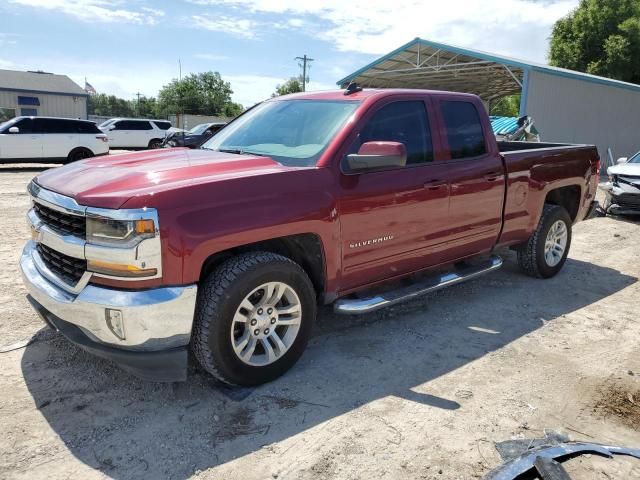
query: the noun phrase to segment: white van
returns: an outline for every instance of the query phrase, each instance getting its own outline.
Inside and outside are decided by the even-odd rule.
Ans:
[[[171,122],[164,120],[130,119],[123,118],[113,118],[99,125],[99,127],[104,133],[108,135],[109,143],[111,148],[127,148],[131,149],[148,148],[160,148],[169,128],[171,127]]]
[[[107,136],[100,131],[94,122],[74,119],[50,117],[16,117],[0,125],[0,161],[50,161],[71,162],[94,156],[108,154],[109,150]]]

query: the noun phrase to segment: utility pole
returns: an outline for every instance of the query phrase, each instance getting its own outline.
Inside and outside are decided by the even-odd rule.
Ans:
[[[304,53],[303,57],[295,57],[295,61],[296,60],[303,63],[299,64],[303,69],[302,80],[302,92],[306,91],[307,75],[307,64],[315,60],[311,58],[310,58],[305,54]],[[310,69],[310,64],[309,67]]]
[[[139,92],[138,91],[135,95],[137,96],[137,102],[136,107],[137,111],[137,115],[140,116],[140,96],[143,95]]]

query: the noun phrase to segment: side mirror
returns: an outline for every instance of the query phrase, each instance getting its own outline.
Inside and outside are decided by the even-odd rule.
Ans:
[[[9,128],[8,132],[12,134],[16,134],[20,132],[19,127],[14,126]]]
[[[383,141],[375,141],[362,144],[357,154],[351,154],[347,156],[349,170],[355,172],[396,167],[402,167],[406,166],[407,156],[405,145],[399,142]]]
[[[627,157],[622,157],[617,160],[617,164],[622,164],[627,163],[628,159]]]

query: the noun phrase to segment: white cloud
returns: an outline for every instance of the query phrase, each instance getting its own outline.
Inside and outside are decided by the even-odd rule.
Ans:
[[[156,8],[143,7],[138,10],[133,10],[120,7],[126,2],[119,0],[9,0],[11,3],[24,6],[57,11],[69,15],[86,22],[105,23],[122,22],[127,23],[152,25],[156,23],[160,17],[164,16],[164,12]]]
[[[196,58],[203,60],[212,61],[222,61],[227,59],[228,57],[224,55],[215,54],[209,53],[197,53],[192,56]]]
[[[217,31],[230,34],[236,36],[246,38],[253,38],[257,36],[257,23],[252,20],[227,16],[215,15],[205,15],[193,15],[190,20],[196,27],[212,31]]]
[[[16,65],[11,61],[0,58],[0,69],[15,69]]]
[[[19,34],[7,33],[0,33],[0,47],[17,44],[16,36],[17,38]]]
[[[200,5],[225,5],[248,11],[250,15],[260,13],[280,14],[288,17],[295,15],[293,19],[282,21],[292,28],[298,28],[298,20],[305,22],[305,32],[332,42],[338,50],[374,54],[383,54],[419,36],[427,39],[498,52],[509,55],[525,56],[533,60],[543,61],[547,50],[547,37],[554,22],[577,6],[579,0],[553,0],[542,2],[527,0],[451,0],[444,2],[417,0],[370,0],[366,2],[335,0],[310,1],[290,0],[191,0]]]

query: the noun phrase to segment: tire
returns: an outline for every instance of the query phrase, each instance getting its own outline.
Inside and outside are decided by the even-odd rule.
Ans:
[[[158,139],[153,139],[149,142],[148,147],[150,149],[157,149],[161,148],[162,144],[162,140]]]
[[[550,278],[556,275],[562,268],[566,260],[571,245],[571,229],[572,221],[566,209],[560,206],[551,204],[545,204],[537,229],[527,242],[517,250],[518,262],[521,269],[528,275],[538,278]],[[549,232],[559,224],[563,225],[565,230],[564,236],[565,240],[564,248],[560,256],[557,248],[547,249]],[[557,242],[550,242],[549,245],[557,244]],[[560,232],[557,237],[563,237]]]
[[[93,152],[88,149],[84,148],[76,148],[70,152],[67,158],[67,163],[69,163],[89,158],[94,156]]]
[[[202,281],[198,293],[191,347],[200,365],[209,373],[222,382],[232,385],[252,386],[272,381],[290,369],[301,356],[308,342],[317,309],[315,291],[309,278],[301,267],[286,257],[268,252],[249,252],[226,260]],[[259,289],[265,285],[284,285],[281,299],[272,306],[266,298],[266,289]],[[295,309],[296,300],[299,307],[297,314],[277,313],[286,309]],[[271,347],[270,351],[276,361],[269,361],[265,340]],[[239,346],[248,338],[244,352],[245,360],[241,359],[242,350]],[[248,299],[252,310],[243,307]],[[271,333],[269,339],[263,338],[266,333]],[[257,308],[261,305],[265,305],[264,311]],[[248,354],[252,343],[255,349]],[[281,340],[280,345],[275,341],[275,337]],[[289,325],[295,321],[298,325]]]

